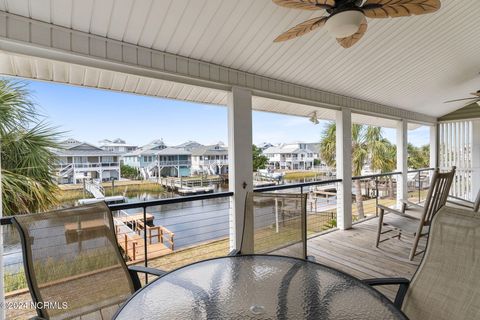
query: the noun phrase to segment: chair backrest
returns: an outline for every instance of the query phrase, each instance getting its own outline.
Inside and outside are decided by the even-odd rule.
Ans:
[[[480,296],[478,292],[480,285],[480,216],[472,211],[445,206],[434,217],[430,230],[426,252],[417,272],[414,276],[405,298],[402,309],[410,319],[434,320],[451,319],[479,319],[480,311]]]
[[[110,210],[103,201],[92,204],[44,213],[14,216],[13,223],[17,226],[22,242],[25,272],[30,291],[34,302],[60,303],[60,307],[36,309],[40,316],[49,319],[60,319],[71,318],[123,302],[134,290],[132,281],[118,247],[114,230],[114,224]]]
[[[438,168],[434,170],[430,187],[428,191],[424,206],[424,211],[422,216],[424,221],[425,226],[429,224],[434,216],[438,211],[441,208],[446,204],[451,185],[455,175],[455,167],[453,167],[451,171],[442,173],[440,173]]]
[[[247,253],[270,253],[296,257],[306,259],[306,204],[307,194],[302,194],[249,192],[246,197],[245,210],[245,217],[252,220],[245,223],[240,251],[244,254]],[[249,230],[253,230],[253,239],[246,234]]]
[[[480,208],[480,189],[478,193],[478,194],[474,203],[474,206],[473,211],[478,212],[479,212]]]

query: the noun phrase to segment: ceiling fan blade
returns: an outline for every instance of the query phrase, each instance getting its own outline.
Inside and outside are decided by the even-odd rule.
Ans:
[[[440,0],[392,0],[388,1],[382,0],[367,0],[362,7],[364,14],[369,18],[377,18],[400,17],[425,14],[431,13],[437,11],[441,6]]]
[[[335,5],[335,0],[271,0],[277,5],[289,8],[297,9],[310,10],[315,10],[330,9],[334,7]]]
[[[367,26],[368,26],[366,18],[364,18],[357,32],[354,34],[348,37],[344,38],[337,38],[337,42],[343,47],[345,48],[349,48],[359,41],[363,36],[367,30]]]
[[[472,97],[468,98],[458,99],[446,101],[443,103],[448,103],[461,101],[472,100],[476,100],[480,98],[477,97]]]
[[[480,97],[480,91],[475,92],[470,94],[478,97]]]
[[[314,18],[303,22],[299,24],[278,36],[273,42],[279,42],[289,40],[293,38],[301,36],[307,33],[324,25],[328,18],[326,17],[317,17],[319,18]]]

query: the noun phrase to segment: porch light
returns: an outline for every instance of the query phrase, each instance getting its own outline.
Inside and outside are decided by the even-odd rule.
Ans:
[[[325,28],[336,38],[343,38],[348,37],[354,34],[358,31],[361,24],[364,18],[363,12],[356,10],[349,10],[347,11],[343,11],[333,15],[327,20],[325,24]]]

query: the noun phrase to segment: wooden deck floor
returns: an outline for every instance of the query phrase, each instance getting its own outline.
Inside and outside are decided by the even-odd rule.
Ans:
[[[396,238],[381,243],[379,248],[375,248],[375,242],[378,219],[374,218],[354,225],[352,229],[343,231],[339,230],[335,231],[312,238],[308,240],[308,254],[314,257],[316,262],[335,268],[360,279],[386,277],[402,277],[411,279],[417,269],[423,254],[417,255],[413,261],[408,261],[408,256],[411,246],[412,239],[402,235],[402,241]],[[385,287],[379,290],[390,298],[394,297],[397,288],[393,287],[387,288]],[[288,255],[288,247],[276,252],[279,254],[284,254]],[[419,248],[423,249],[426,241],[422,238]]]

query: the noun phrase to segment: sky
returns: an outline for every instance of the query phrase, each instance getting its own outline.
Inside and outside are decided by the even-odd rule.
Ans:
[[[46,82],[22,80],[26,83],[40,112],[48,123],[62,131],[65,138],[71,138],[95,144],[104,139],[123,138],[128,144],[143,145],[153,140],[162,138],[167,145],[177,145],[189,140],[193,140],[203,144],[213,144],[221,141],[228,145],[227,107],[202,104],[152,97]],[[278,143],[286,143],[299,141],[318,142],[326,121],[322,121],[316,126],[306,118],[254,111],[252,116],[253,120],[253,143],[258,144],[263,142]],[[428,127],[422,127],[409,133],[408,140],[415,145],[429,144],[429,132]],[[395,130],[386,128],[383,135],[391,141],[395,142]]]

